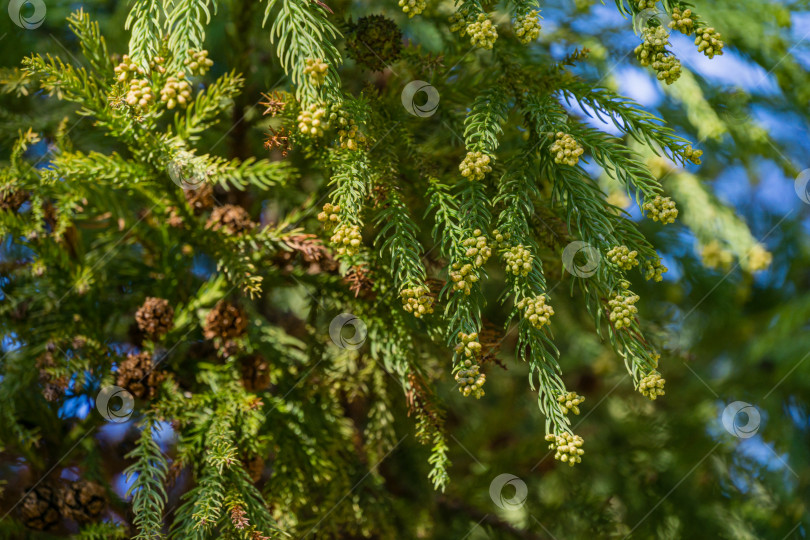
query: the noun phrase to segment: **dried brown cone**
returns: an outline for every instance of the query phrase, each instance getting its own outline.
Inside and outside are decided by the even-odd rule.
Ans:
[[[259,355],[255,355],[240,358],[240,370],[242,383],[246,390],[251,391],[261,391],[267,389],[270,383],[270,368],[269,364],[264,358]]]
[[[217,231],[223,230],[229,234],[238,236],[250,231],[255,228],[256,224],[251,220],[247,211],[240,206],[227,204],[225,205],[216,207],[212,212],[206,225],[207,228]]]
[[[0,194],[0,211],[8,211],[16,213],[20,208],[29,198],[29,193],[23,190],[11,190]]]
[[[372,299],[376,298],[376,294],[373,289],[374,283],[370,275],[371,273],[365,265],[355,265],[348,269],[343,281],[349,285],[350,291],[354,293],[355,297],[361,297],[367,299]]]
[[[157,387],[165,378],[164,374],[155,371],[153,366],[151,353],[146,352],[142,352],[137,354],[131,354],[123,361],[119,365],[116,378],[116,385],[125,389],[131,393],[134,397],[141,399],[146,399],[154,397]]]
[[[174,310],[168,300],[155,297],[147,297],[142,306],[136,311],[135,318],[139,329],[150,339],[154,341],[158,339],[170,331],[174,325]]]
[[[213,187],[209,184],[206,183],[201,185],[198,189],[190,190],[184,190],[184,194],[187,202],[197,216],[198,214],[213,207],[215,203]]]
[[[68,386],[69,380],[67,376],[56,376],[51,373],[51,369],[56,365],[51,351],[47,351],[38,357],[36,361],[36,366],[39,371],[39,381],[42,386],[42,393],[47,401],[52,402],[59,400],[64,394],[65,390]]]
[[[62,515],[79,523],[86,523],[98,521],[107,508],[107,500],[104,488],[99,484],[83,480],[79,480],[70,483],[63,488],[58,503]]]
[[[276,91],[271,94],[261,93],[264,100],[258,103],[266,108],[262,115],[274,117],[284,110],[286,104],[285,101],[285,96],[280,92]]]
[[[239,307],[229,303],[224,300],[220,300],[208,313],[206,317],[204,329],[204,335],[206,339],[220,338],[224,340],[240,337],[245,334],[248,323],[247,317],[244,311]]]
[[[291,147],[289,136],[289,131],[284,127],[282,127],[277,130],[271,127],[270,127],[265,139],[264,146],[266,150],[271,151],[274,149],[279,149],[281,153],[282,158],[287,156]]]
[[[41,484],[26,493],[21,502],[19,508],[19,512],[20,518],[26,527],[34,530],[45,531],[53,528],[62,520],[62,515],[59,508],[58,495],[58,491],[49,485]]]
[[[245,511],[241,506],[237,505],[231,508],[230,514],[230,518],[232,523],[236,529],[240,530],[248,528],[250,524]]]

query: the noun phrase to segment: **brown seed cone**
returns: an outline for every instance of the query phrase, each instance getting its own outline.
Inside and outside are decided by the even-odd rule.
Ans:
[[[41,531],[48,530],[54,527],[61,521],[62,517],[59,507],[57,490],[50,486],[45,484],[41,484],[33,489],[24,496],[19,507],[19,514],[21,520],[28,528]]]
[[[184,190],[184,194],[187,202],[197,216],[204,211],[213,207],[215,203],[213,187],[209,184],[205,183],[199,189],[191,190]]]
[[[83,480],[79,480],[70,483],[62,489],[58,503],[61,514],[79,523],[97,522],[107,508],[107,500],[104,488],[99,484]]]
[[[56,401],[62,397],[69,382],[68,376],[55,376],[48,370],[56,365],[51,351],[47,351],[38,357],[36,361],[36,366],[39,371],[39,381],[42,386],[42,391],[43,395],[47,401],[52,402]]]
[[[182,228],[184,223],[182,216],[178,213],[176,207],[168,207],[167,210],[168,216],[167,220],[167,224],[171,227],[176,228]]]
[[[242,343],[238,340],[226,340],[222,342],[217,350],[217,356],[222,359],[225,360],[229,358],[237,356],[239,354],[243,347]]]
[[[28,200],[29,196],[28,192],[21,190],[11,190],[0,194],[0,211],[4,211],[17,212],[22,205]]]
[[[173,327],[174,310],[166,299],[151,297],[147,297],[144,303],[137,311],[135,316],[139,329],[151,339],[155,340],[161,337],[170,331]]]
[[[248,323],[246,313],[239,307],[229,303],[224,300],[220,300],[209,312],[206,317],[204,329],[204,335],[206,339],[213,339],[217,337],[227,340],[240,337],[245,333]]]
[[[244,357],[240,359],[240,371],[244,388],[249,391],[259,391],[267,389],[270,383],[269,368],[269,364],[264,358],[259,355]]]
[[[250,231],[256,226],[245,209],[240,206],[228,204],[214,208],[206,225],[207,228],[217,231],[221,229],[230,234],[238,236]]]
[[[116,385],[125,389],[131,393],[134,397],[141,399],[154,397],[157,387],[165,377],[164,374],[154,371],[151,354],[147,352],[142,352],[138,354],[130,354],[125,360],[121,362],[118,368],[116,380]]]
[[[251,479],[254,483],[259,481],[263,474],[265,466],[265,461],[261,456],[257,455],[243,460],[243,464]]]

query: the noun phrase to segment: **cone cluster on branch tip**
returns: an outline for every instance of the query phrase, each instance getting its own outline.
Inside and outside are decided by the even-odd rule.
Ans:
[[[456,372],[455,379],[459,385],[460,392],[465,396],[473,395],[476,399],[480,399],[484,394],[483,386],[486,381],[486,375],[480,372],[480,368],[478,364],[468,360],[464,361],[465,367],[460,369]]]
[[[455,353],[469,360],[477,358],[481,355],[482,347],[478,340],[478,333],[474,332],[469,334],[459,332],[458,336],[459,342],[455,347]]]
[[[323,211],[318,214],[317,219],[324,224],[324,226],[327,230],[331,230],[338,223],[340,218],[339,213],[341,208],[340,205],[332,205],[330,202],[323,205]]]
[[[338,225],[330,239],[331,242],[336,249],[338,255],[352,256],[358,254],[362,241],[362,237],[359,225],[351,225],[344,223]]]
[[[643,204],[643,211],[654,221],[659,221],[663,224],[669,224],[674,223],[678,215],[678,211],[675,203],[671,198],[658,195],[652,201],[648,201]]]
[[[733,262],[733,254],[729,251],[723,248],[721,244],[716,240],[712,240],[712,241],[701,247],[700,254],[703,266],[714,269],[717,268],[728,270]]]
[[[171,330],[174,325],[174,310],[166,299],[151,297],[147,297],[142,306],[136,311],[135,318],[139,329],[150,339],[154,341],[160,338]]]
[[[201,185],[198,189],[188,189],[184,190],[184,195],[187,202],[193,211],[195,215],[197,215],[208,209],[212,208],[215,204],[214,192],[213,187],[209,184],[206,183]]]
[[[498,229],[494,229],[492,233],[494,239],[495,249],[506,249],[507,247],[506,243],[512,235],[509,233],[501,233]]]
[[[348,55],[356,61],[375,71],[381,71],[400,57],[402,49],[402,33],[395,22],[381,15],[373,15],[360,18],[347,39],[346,44]]]
[[[506,264],[506,270],[511,273],[517,276],[524,276],[528,275],[532,268],[533,259],[531,253],[521,245],[517,245],[507,251],[502,255]]]
[[[337,112],[337,121],[339,140],[339,144],[341,148],[352,150],[357,150],[361,145],[365,145],[367,140],[364,134],[360,132],[355,120],[344,111]]]
[[[467,22],[466,15],[461,12],[455,12],[449,17],[448,21],[450,24],[449,28],[451,32],[458,32],[463,37],[466,33],[466,26]]]
[[[460,387],[460,392],[465,396],[473,395],[474,397],[479,398],[483,396],[484,392],[482,388],[486,379],[485,375],[480,373],[480,369],[476,360],[480,357],[482,350],[482,346],[478,339],[478,333],[474,332],[469,334],[459,332],[458,336],[459,342],[455,347],[455,353],[464,358],[463,363],[464,367],[458,370],[455,377]]]
[[[639,309],[635,305],[640,297],[630,291],[627,287],[630,283],[623,282],[621,292],[613,294],[608,303],[610,308],[609,320],[612,322],[614,327],[617,331],[623,328],[630,327]]]
[[[409,18],[411,18],[422,13],[427,5],[426,0],[399,0],[398,4],[402,9],[403,12],[407,14]]]
[[[252,221],[247,211],[240,206],[227,204],[221,206],[215,207],[207,221],[206,228],[216,231],[222,230],[228,234],[236,236],[240,236],[251,231],[256,227],[256,223]]]
[[[662,274],[668,271],[668,270],[661,262],[660,258],[653,261],[645,262],[645,272],[644,276],[646,280],[652,279],[656,282],[661,282],[663,278]]]
[[[665,394],[664,387],[666,381],[662,378],[660,374],[656,372],[652,372],[652,373],[642,378],[639,383],[639,389],[640,393],[651,400],[655,400],[657,397]]]
[[[748,251],[747,267],[750,272],[754,272],[763,270],[769,267],[772,261],[772,254],[765,249],[761,244],[757,244]]]
[[[141,109],[146,109],[150,104],[154,102],[154,96],[148,80],[146,79],[133,79],[130,83],[129,90],[126,95],[125,100],[130,107],[137,107]]]
[[[580,413],[579,405],[585,401],[585,397],[579,395],[574,392],[568,392],[557,397],[557,400],[560,404],[563,414],[568,414],[569,411],[574,413],[575,415],[579,415]]]
[[[555,314],[551,305],[546,304],[546,298],[544,294],[531,299],[527,298],[521,299],[517,304],[518,309],[524,310],[524,318],[528,320],[532,326],[538,329],[550,323],[551,316]]]
[[[539,12],[536,10],[532,10],[522,16],[516,18],[513,24],[515,34],[519,41],[524,44],[529,44],[537,40],[540,34],[541,26],[539,19]]]
[[[230,303],[224,300],[220,300],[206,315],[203,332],[204,337],[209,340],[219,338],[225,341],[243,336],[246,332],[248,324],[247,316],[241,307]]]
[[[0,195],[0,211],[8,211],[14,213],[16,213],[20,208],[28,199],[29,195],[27,191],[16,189],[12,189],[5,192]]]
[[[564,431],[561,435],[547,434],[545,439],[550,442],[549,449],[556,451],[554,458],[564,463],[568,463],[571,466],[581,462],[581,457],[585,451],[581,448],[584,442],[582,437]]]
[[[696,34],[695,43],[698,47],[698,51],[701,52],[710,59],[717,55],[718,56],[723,54],[722,50],[724,45],[723,41],[720,39],[722,35],[712,27],[705,27],[698,30]]]
[[[451,269],[449,273],[450,278],[453,283],[454,290],[463,292],[466,296],[471,293],[471,285],[479,280],[479,278],[472,264],[468,263],[455,262],[451,265]]]
[[[669,44],[669,35],[665,27],[661,26],[655,27],[645,27],[643,31],[643,41],[634,51],[639,63],[643,66],[651,66],[657,73],[657,78],[671,84],[679,78],[682,70],[680,61],[671,53],[665,49]]]
[[[164,66],[165,62],[165,58],[160,56],[156,56],[151,59],[149,63],[150,69],[161,74],[165,74],[166,70]]]
[[[309,105],[307,109],[302,109],[297,118],[299,130],[304,134],[314,137],[320,137],[324,135],[325,130],[328,130],[330,126],[330,121],[338,116],[334,113],[330,114],[325,106],[313,103]]]
[[[122,61],[114,67],[114,71],[117,81],[123,83],[128,81],[132,77],[136,75],[144,75],[144,69],[131,60],[129,56],[125,54],[122,58]]]
[[[190,57],[184,61],[184,65],[192,75],[201,76],[207,72],[213,64],[213,61],[208,58],[208,50],[202,50],[190,49],[189,51]]]
[[[612,247],[607,253],[607,257],[610,262],[618,267],[619,269],[627,271],[631,270],[640,263],[637,259],[638,253],[636,250],[631,251],[626,245]]]
[[[637,9],[640,11],[647,9],[654,9],[656,0],[638,0],[636,3]]]
[[[125,389],[138,399],[150,399],[156,394],[157,388],[164,379],[164,374],[155,370],[154,367],[151,353],[145,351],[138,353],[129,354],[126,359],[121,362],[116,373],[116,385]]]
[[[685,35],[691,35],[694,31],[694,21],[692,18],[692,9],[686,9],[682,11],[679,7],[674,7],[671,14],[672,19],[667,26],[678,31]]]
[[[693,149],[691,145],[688,145],[684,151],[684,157],[690,161],[695,164],[700,164],[701,162],[700,158],[703,154],[703,151],[698,149]]]
[[[322,85],[325,81],[328,71],[328,64],[320,58],[307,58],[305,61],[304,74],[309,77],[310,81],[317,86]]]
[[[555,133],[555,140],[550,148],[550,152],[553,157],[556,164],[565,164],[573,167],[577,165],[580,157],[584,152],[582,146],[569,134],[562,132]]]
[[[472,152],[468,152],[459,166],[459,169],[462,175],[472,181],[482,180],[492,169],[490,165],[491,157],[477,150]]]
[[[484,49],[492,49],[498,36],[497,29],[495,25],[491,21],[486,14],[480,12],[474,20],[466,25],[466,32],[470,37],[471,45]]]
[[[400,293],[403,303],[403,307],[407,312],[411,313],[417,318],[421,318],[423,315],[433,313],[433,307],[434,299],[426,285],[417,286],[403,289]]]
[[[185,72],[179,72],[174,76],[168,77],[164,86],[161,90],[161,101],[165,103],[168,109],[173,109],[178,105],[182,108],[186,108],[191,99],[191,86],[185,78]]]
[[[473,265],[476,267],[480,267],[484,265],[490,257],[492,252],[491,248],[487,244],[487,239],[479,228],[473,231],[473,237],[466,239],[462,242],[462,246],[466,248],[465,256],[473,259]]]

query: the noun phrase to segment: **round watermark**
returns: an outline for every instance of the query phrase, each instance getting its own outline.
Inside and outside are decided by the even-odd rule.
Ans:
[[[166,164],[167,172],[174,183],[185,190],[196,190],[204,186],[213,172],[207,168],[205,162],[200,158],[187,151],[180,151],[172,158],[166,158]]]
[[[45,19],[46,11],[46,6],[43,0],[10,0],[8,7],[8,12],[12,22],[18,26],[25,29],[35,29],[42,25]],[[27,16],[24,15],[24,11],[26,12],[30,11],[29,6],[33,9],[33,13]]]
[[[577,277],[586,278],[593,276],[596,272],[599,266],[601,257],[598,249],[583,241],[573,241],[564,248],[562,255],[562,260],[564,268],[571,274]]]
[[[102,389],[97,396],[96,401],[96,407],[103,418],[111,422],[120,423],[127,421],[133,413],[135,400],[131,393],[121,387],[115,386],[107,386]]]
[[[754,436],[757,432],[759,428],[761,418],[759,410],[754,406],[746,402],[736,401],[727,406],[724,410],[721,418],[724,428],[731,434],[739,438],[746,439]]]
[[[656,22],[666,29],[669,34],[670,30],[669,23],[672,22],[672,18],[666,12],[653,8],[648,8],[639,12],[634,18],[633,22],[634,26],[634,30],[637,35],[641,35],[643,29],[649,26],[651,22]]]
[[[810,204],[810,168],[802,170],[794,181],[794,188],[799,198],[806,204]]]
[[[362,347],[367,337],[367,328],[364,321],[350,313],[342,313],[334,318],[330,323],[329,332],[330,337],[334,344],[343,349],[356,350]],[[352,331],[352,335],[346,336],[344,331],[351,327]]]
[[[420,117],[428,117],[433,115],[437,110],[440,98],[438,90],[427,82],[419,80],[414,80],[407,84],[403,89],[401,96],[401,102],[405,109],[411,114]],[[426,102],[422,104],[416,104],[416,94],[424,93],[426,96]]]
[[[528,494],[527,484],[518,477],[512,474],[504,473],[494,478],[490,485],[489,492],[491,498],[495,505],[504,510],[513,510],[521,508],[524,504]],[[505,497],[503,492],[506,485],[513,486],[515,493],[510,497]]]

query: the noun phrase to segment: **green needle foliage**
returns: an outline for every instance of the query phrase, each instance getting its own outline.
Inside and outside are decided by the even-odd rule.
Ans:
[[[10,143],[0,168],[0,230],[4,238],[0,327],[7,344],[0,382],[0,448],[4,470],[26,470],[4,495],[0,531],[7,537],[198,539],[461,537],[477,522],[503,535],[530,538],[554,537],[533,514],[519,518],[482,511],[479,496],[459,497],[495,468],[473,456],[493,452],[485,432],[501,436],[523,471],[547,452],[570,472],[545,462],[551,491],[530,498],[560,516],[541,519],[566,538],[598,534],[676,539],[689,528],[675,509],[656,525],[631,527],[643,497],[611,498],[610,492],[633,483],[611,466],[589,495],[571,480],[583,466],[585,478],[604,463],[653,468],[647,457],[665,444],[648,403],[664,394],[664,374],[685,355],[661,311],[663,255],[680,245],[669,230],[692,230],[706,267],[739,270],[742,281],[770,266],[773,256],[705,181],[720,172],[720,138],[727,133],[738,154],[774,157],[768,134],[718,116],[720,98],[674,54],[671,34],[685,34],[708,59],[723,55],[725,36],[763,65],[788,43],[742,31],[735,5],[617,0],[616,7],[639,40],[634,57],[678,107],[663,109],[668,122],[616,91],[604,47],[569,24],[594,6],[582,0],[548,32],[536,1],[399,2],[400,7],[340,1],[269,0],[263,8],[240,0],[134,0],[99,23],[82,9],[67,17],[72,53],[33,52],[1,73],[2,93],[19,108],[2,112],[0,138]],[[627,422],[614,434],[595,417],[573,422],[584,397],[598,404],[612,394],[587,383],[586,375],[616,382],[622,401],[609,400],[611,414]],[[807,96],[808,78],[792,57],[774,67],[788,108]],[[726,529],[753,535],[761,515],[719,507]],[[500,431],[524,418],[525,455]],[[781,320],[760,343],[763,348],[798,324]],[[101,398],[112,387],[124,405],[118,410]],[[109,433],[119,419],[128,421],[118,444]],[[472,456],[480,471],[450,469]],[[573,510],[554,498],[569,485],[569,495]],[[502,366],[529,378],[515,386]],[[678,398],[681,370],[666,396]],[[453,431],[482,432],[461,443]]]

